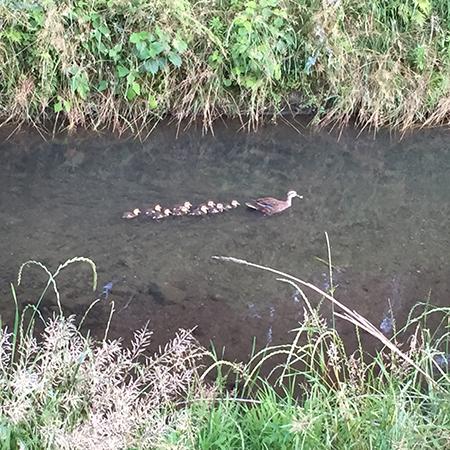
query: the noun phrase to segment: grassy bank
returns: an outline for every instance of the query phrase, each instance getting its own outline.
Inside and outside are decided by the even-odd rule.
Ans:
[[[200,119],[206,129],[220,116],[241,117],[244,124],[250,127],[258,125],[265,114],[306,111],[313,115],[315,123],[345,125],[353,117],[359,125],[376,129],[383,126],[404,130],[422,124],[439,124],[447,121],[449,106],[450,52],[450,10],[448,2],[433,0],[410,0],[399,2],[380,0],[357,2],[350,0],[215,0],[200,2],[185,0],[159,0],[149,3],[143,0],[65,0],[58,2],[39,0],[32,2],[6,0],[0,3],[0,116],[3,121],[30,123],[43,129],[51,123],[54,131],[67,126],[70,130],[80,126],[100,129],[105,126],[118,131],[130,130],[137,133],[169,114],[177,120]]]
[[[21,282],[23,268],[35,263],[48,272],[48,284],[36,304],[20,315],[18,310],[13,333],[3,328],[0,334],[0,449],[212,449],[441,449],[450,446],[450,389],[447,323],[450,309],[422,305],[411,312],[407,326],[389,340],[355,312],[348,310],[329,294],[323,293],[323,300],[334,302],[337,314],[357,325],[356,333],[367,332],[386,346],[369,358],[362,349],[349,356],[341,337],[326,322],[303,294],[304,316],[290,344],[269,347],[257,353],[246,364],[220,360],[198,344],[189,332],[182,331],[157,354],[148,354],[151,332],[146,328],[136,332],[134,342],[127,349],[118,341],[108,341],[108,326],[103,341],[96,342],[80,333],[73,317],[66,318],[61,314],[49,319],[42,318],[37,310],[46,290],[52,289],[61,307],[55,278],[67,265],[78,262],[89,263],[96,281],[96,265],[84,258],[75,258],[62,265],[53,274],[34,260],[21,267],[19,278]],[[289,275],[264,268],[281,276],[298,289],[311,286]],[[441,317],[441,327],[432,334],[427,326],[429,316]],[[32,331],[36,319],[44,323],[44,332],[37,338]],[[271,367],[268,377],[259,375],[265,366]]]

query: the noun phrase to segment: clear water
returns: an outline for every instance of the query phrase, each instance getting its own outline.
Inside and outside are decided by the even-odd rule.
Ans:
[[[28,260],[38,260],[54,271],[60,263],[75,256],[89,257],[97,264],[100,285],[95,293],[90,290],[92,279],[89,267],[77,263],[63,271],[58,280],[64,311],[82,316],[89,303],[102,296],[103,286],[114,280],[109,296],[91,310],[85,324],[101,337],[113,302],[116,310],[109,335],[129,337],[148,321],[158,344],[164,343],[180,328],[197,327],[195,333],[203,343],[226,347],[228,356],[241,358],[248,354],[254,336],[260,345],[290,341],[288,331],[296,327],[303,314],[303,304],[294,288],[267,272],[212,259],[213,255],[233,256],[284,271],[325,289],[331,286],[327,266],[320,260],[327,260],[326,231],[331,240],[335,297],[379,325],[390,310],[399,326],[413,304],[430,298],[431,303],[445,305],[449,302],[450,133],[443,129],[418,132],[399,140],[383,133],[374,136],[350,130],[341,133],[315,133],[294,122],[266,126],[257,133],[247,134],[234,121],[215,126],[215,135],[205,135],[193,128],[179,131],[174,125],[161,124],[145,142],[105,135],[78,134],[45,142],[31,132],[22,132],[0,142],[0,284],[1,294],[0,313],[4,321],[11,323],[14,309],[8,283],[15,282],[19,265]],[[290,188],[299,191],[304,199],[294,199],[292,209],[274,217],[264,217],[244,207],[215,216],[170,218],[158,222],[144,219],[122,220],[122,212],[161,204],[169,206],[189,200],[193,203],[238,199],[242,204],[252,198],[268,195],[283,199]],[[37,300],[46,280],[44,272],[36,267],[27,267],[18,291],[21,304]],[[55,296],[49,293],[42,304],[44,315],[56,310]],[[351,327],[340,321],[335,324],[344,336],[353,334]],[[330,308],[324,303],[323,313],[326,317]],[[314,302],[318,298],[306,291]]]

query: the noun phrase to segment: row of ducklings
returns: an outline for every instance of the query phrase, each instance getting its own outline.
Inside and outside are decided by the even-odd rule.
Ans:
[[[171,216],[183,216],[187,215],[202,216],[210,214],[215,214],[224,212],[238,207],[240,203],[234,199],[230,202],[222,202],[216,203],[211,200],[205,203],[193,207],[193,205],[188,201],[182,204],[173,206],[172,208],[163,208],[158,204],[153,208],[144,210],[143,214],[147,217],[157,220]],[[133,209],[135,210],[123,213],[122,217],[125,219],[133,219],[143,212],[138,208]]]

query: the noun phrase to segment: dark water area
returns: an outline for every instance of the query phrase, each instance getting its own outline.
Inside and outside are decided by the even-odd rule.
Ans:
[[[443,129],[417,132],[400,140],[382,132],[375,136],[351,130],[318,134],[293,122],[266,126],[256,133],[247,134],[234,121],[216,125],[214,135],[204,135],[194,127],[180,131],[170,123],[158,126],[145,142],[85,132],[45,141],[31,131],[22,131],[7,139],[6,131],[0,141],[0,312],[3,322],[12,324],[14,309],[9,283],[16,283],[18,267],[27,260],[38,260],[52,271],[69,258],[82,256],[93,259],[98,269],[99,281],[98,291],[92,292],[92,271],[88,265],[76,263],[63,270],[57,280],[64,312],[81,318],[92,301],[102,298],[89,313],[84,324],[97,338],[102,338],[113,301],[115,310],[108,337],[130,339],[135,331],[149,321],[156,345],[164,345],[179,328],[196,328],[194,333],[206,347],[211,341],[231,359],[246,359],[255,337],[257,346],[292,341],[292,331],[302,319],[304,305],[292,286],[276,280],[275,274],[211,258],[215,255],[233,256],[289,273],[326,290],[330,287],[328,268],[322,261],[327,259],[326,231],[331,241],[335,297],[379,326],[390,310],[401,327],[412,305],[428,298],[433,305],[449,305],[450,132]],[[283,199],[290,188],[298,191],[304,199],[294,198],[292,208],[276,216],[265,217],[242,206],[222,214],[203,217],[170,217],[158,222],[141,216],[131,220],[122,220],[122,213],[137,207],[144,209],[159,203],[166,207],[189,200],[194,204],[208,201],[244,201],[268,195]],[[21,284],[17,289],[20,304],[36,302],[47,280],[45,272],[36,266],[25,267]],[[334,326],[354,346],[354,327],[339,319]],[[44,316],[58,310],[52,290],[47,293],[41,307]],[[104,284],[115,282],[107,298],[102,294]],[[330,305],[324,302],[321,310],[325,318],[330,316]],[[306,291],[314,305],[319,297]],[[363,334],[363,340],[370,345],[371,338]]]

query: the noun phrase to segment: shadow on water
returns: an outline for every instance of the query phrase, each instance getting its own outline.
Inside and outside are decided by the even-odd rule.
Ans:
[[[301,135],[287,123],[265,127],[253,135],[240,132],[232,121],[215,127],[215,136],[204,136],[193,128],[176,137],[176,126],[160,125],[146,142],[80,133],[71,138],[63,137],[44,143],[29,132],[23,132],[0,144],[1,315],[5,322],[11,323],[14,311],[8,284],[15,280],[19,265],[30,258],[40,261],[53,270],[64,260],[76,256],[90,257],[97,265],[99,273],[99,291],[90,292],[91,269],[77,264],[62,271],[58,283],[65,312],[82,315],[90,303],[100,296],[104,298],[89,314],[85,325],[101,338],[114,300],[115,310],[109,337],[123,336],[126,340],[149,320],[157,345],[166,343],[178,328],[195,327],[197,337],[207,346],[211,339],[220,350],[225,345],[228,358],[246,359],[255,336],[259,346],[290,341],[288,331],[296,327],[303,314],[303,305],[292,286],[279,282],[269,273],[211,259],[213,255],[234,256],[293,274],[326,290],[329,286],[328,267],[320,260],[327,260],[325,230],[331,239],[337,299],[379,325],[391,310],[400,326],[412,305],[429,297],[432,304],[448,304],[450,181],[450,134],[444,130],[422,131],[398,141],[381,132],[376,139],[348,130],[338,139],[334,133],[315,134],[305,129]],[[290,188],[298,191],[304,198],[294,199],[292,209],[274,217],[264,217],[243,207],[215,216],[170,218],[157,222],[142,217],[124,221],[121,214],[136,207],[147,209],[158,203],[169,206],[189,199],[192,203],[237,199],[242,203],[252,198],[269,194],[282,199]],[[36,266],[25,269],[19,297],[23,303],[36,300],[47,278]],[[353,327],[337,320],[336,326],[353,347]],[[43,304],[44,315],[57,309],[53,296],[48,294]],[[112,281],[113,285],[106,300],[102,288]],[[330,308],[324,304],[322,311],[326,317]],[[306,292],[316,302],[320,299]]]

